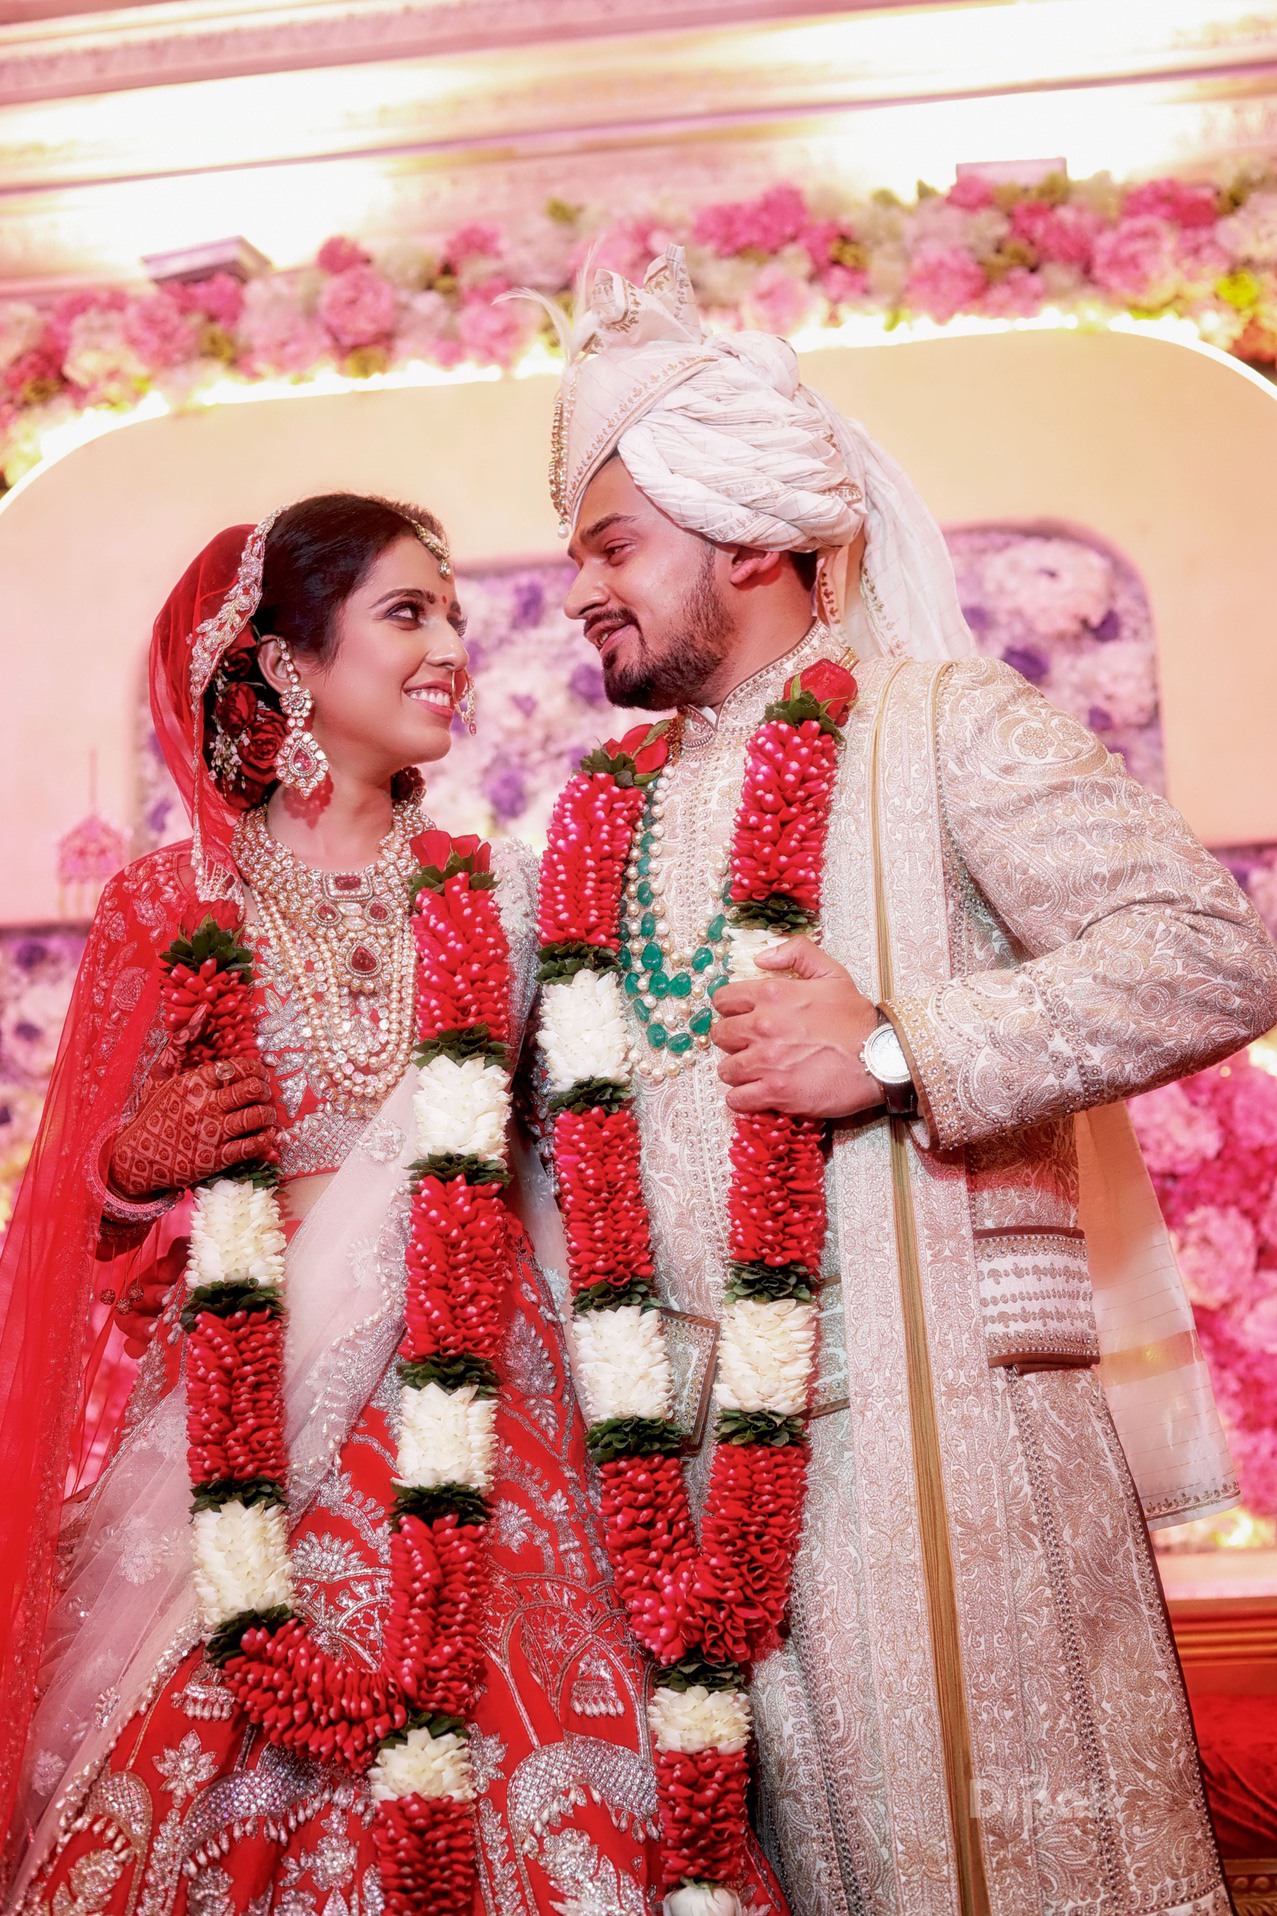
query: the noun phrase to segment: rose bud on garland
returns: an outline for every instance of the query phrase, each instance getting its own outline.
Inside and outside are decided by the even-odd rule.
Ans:
[[[619,1287],[653,1275],[652,1249],[646,1209],[638,1192],[640,1141],[635,1115],[627,1108],[608,1112],[596,1108],[582,1113],[565,1109],[554,1121],[554,1147],[562,1173],[560,1194],[564,1228],[569,1248],[573,1291],[580,1291],[600,1282]]]
[[[735,1173],[729,1201],[731,1257],[738,1262],[778,1266],[798,1263],[818,1273],[827,1226],[824,1187],[823,1128],[819,1122],[768,1112],[737,1114],[729,1156]]]
[[[446,1796],[430,1798],[411,1794],[380,1801],[373,1827],[373,1839],[387,1916],[471,1916],[477,1870],[473,1818],[469,1805]]]

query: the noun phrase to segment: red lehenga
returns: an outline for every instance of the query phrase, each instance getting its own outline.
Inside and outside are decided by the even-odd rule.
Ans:
[[[181,1209],[103,1235],[102,1157],[161,1049],[157,955],[213,909],[238,920],[231,812],[203,770],[200,684],[190,654],[243,640],[253,606],[251,529],[236,527],[212,542],[164,607],[152,647],[152,698],[162,743],[194,816],[196,841],[141,859],[108,885],[91,932],[36,1151],[5,1249],[0,1327],[0,1477],[6,1509],[0,1564],[0,1825],[9,1827],[10,1908],[68,1916],[239,1916],[376,1916],[381,1907],[366,1782],[281,1752],[244,1723],[200,1647],[191,1589],[177,1299],[167,1307],[130,1393],[112,1303],[181,1231]],[[480,1882],[475,1906],[493,1916],[643,1916],[661,1903],[643,1662],[627,1636],[597,1530],[596,1502],[554,1302],[525,1246],[507,1344],[491,1539],[494,1581],[474,1742]],[[389,1584],[386,1509],[391,1496],[395,1274],[402,1271],[403,1225],[388,1197],[374,1231],[348,1245],[343,1273],[382,1303],[347,1307],[353,1331],[312,1367],[323,1384],[306,1430],[317,1465],[291,1537],[300,1607],[327,1648],[372,1662],[378,1651]],[[337,1168],[371,1193],[402,1191],[391,1107],[310,1168]],[[323,1137],[313,1099],[288,1092],[288,1011],[266,966],[265,1004],[284,1119]],[[512,859],[508,924],[526,1012],[532,945],[529,870]],[[760,1854],[743,1889],[749,1916],[785,1916],[784,1902]],[[289,1243],[289,1284],[304,1232]]]

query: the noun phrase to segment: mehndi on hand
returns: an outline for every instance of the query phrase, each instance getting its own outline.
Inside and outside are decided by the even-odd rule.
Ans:
[[[139,1111],[117,1136],[108,1171],[109,1184],[123,1197],[134,1200],[192,1186],[216,1173],[252,1159],[273,1160],[277,1154],[276,1114],[266,1073],[259,1058],[245,1057],[205,1064],[164,1079],[146,1095]]]

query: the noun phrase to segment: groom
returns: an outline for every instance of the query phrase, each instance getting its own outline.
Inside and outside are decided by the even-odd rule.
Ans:
[[[754,1679],[764,1839],[797,1916],[1032,1916],[1046,1910],[1223,1916],[1229,1907],[1202,1792],[1193,1733],[1145,1528],[1225,1506],[1236,1494],[1195,1339],[1120,1101],[1226,1055],[1277,1022],[1277,956],[1238,888],[1171,809],[1006,666],[974,658],[939,532],[898,467],[799,380],[791,348],[765,336],[703,337],[680,254],[671,250],[638,289],[604,272],[576,326],[556,417],[551,479],[577,573],[565,605],[597,649],[614,703],[678,712],[647,863],[664,974],[713,946],[747,740],[790,676],[815,660],[855,654],[859,693],[845,728],[824,871],[821,940],[778,937],[716,994],[713,1033],[672,1055],[659,997],[633,998],[646,1189],[665,1303],[702,1319],[722,1314],[731,1113],[776,1110],[830,1121],[829,1242],[804,1541],[792,1584],[792,1634]]]

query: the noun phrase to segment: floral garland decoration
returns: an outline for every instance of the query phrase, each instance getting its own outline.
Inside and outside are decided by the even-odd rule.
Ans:
[[[482,1668],[480,1633],[487,1588],[485,1538],[495,1453],[497,1362],[514,1267],[504,1195],[509,1104],[510,962],[487,846],[431,831],[412,841],[421,862],[412,925],[417,952],[416,1142],[399,1377],[400,1428],[391,1532],[391,1594],[381,1666],[373,1669],[325,1653],[296,1612],[288,1544],[288,1458],[283,1391],[285,1233],[270,1166],[213,1179],[195,1193],[184,1312],[195,1583],[207,1648],[239,1708],[276,1744],[369,1776],[375,1811],[372,1831],[388,1912],[470,1916],[475,1888],[474,1781],[465,1720]],[[178,941],[163,956],[165,1016],[188,1059],[224,1058],[254,1049],[251,953],[210,917],[191,940]]]
[[[512,367],[538,333],[534,308],[503,298],[516,285],[532,285],[553,299],[570,291],[587,255],[636,279],[670,240],[685,244],[699,307],[727,329],[748,326],[788,335],[810,324],[839,324],[848,314],[878,314],[890,325],[919,317],[943,325],[961,315],[1010,322],[1053,309],[1100,321],[1115,314],[1182,316],[1211,343],[1257,366],[1277,364],[1277,180],[1268,161],[1248,160],[1217,182],[1170,177],[1120,183],[1107,174],[1016,183],[966,173],[943,193],[923,184],[911,204],[888,190],[854,197],[826,183],[807,190],[783,180],[750,198],[674,208],[667,203],[621,217],[556,197],[507,226],[472,220],[436,237],[398,241],[374,255],[349,237],[330,238],[307,267],[240,282],[223,272],[189,284],[77,289],[48,303],[0,301],[0,473],[10,486],[41,460],[40,436],[87,408],[133,406],[153,391],[178,408],[226,380],[307,379],[335,368],[350,379],[371,378],[411,364]]]
[[[752,1664],[778,1646],[801,1529],[806,1479],[805,1425],[815,1366],[820,1265],[826,1231],[822,1123],[773,1113],[738,1115],[733,1124],[728,1278],[719,1349],[716,1442],[699,1542],[678,1454],[685,1439],[673,1420],[672,1370],[657,1306],[650,1226],[641,1188],[639,1127],[631,1104],[633,1071],[619,971],[622,894],[646,795],[668,758],[668,726],[640,727],[586,758],[555,806],[540,887],[541,1037],[573,1299],[573,1339],[588,1422],[587,1445],[600,1473],[604,1536],[629,1626],[658,1665],[649,1711],[655,1745],[667,1916],[741,1910],[733,1889],[745,1869],[751,1717],[747,1684]],[[751,969],[760,946],[816,923],[841,730],[857,691],[850,671],[823,659],[791,679],[750,739],[731,849],[728,915],[734,973]]]

